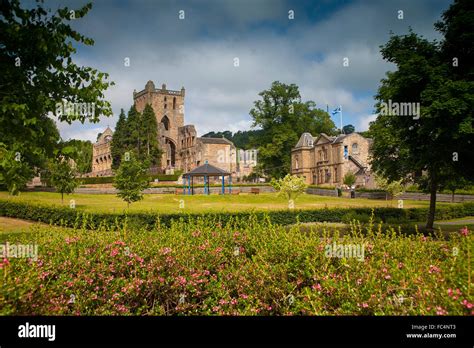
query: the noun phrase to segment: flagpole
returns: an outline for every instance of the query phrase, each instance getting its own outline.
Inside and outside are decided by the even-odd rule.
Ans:
[[[340,127],[341,131],[341,134],[343,134],[342,118],[342,106],[338,107],[340,108],[340,123],[341,129]]]

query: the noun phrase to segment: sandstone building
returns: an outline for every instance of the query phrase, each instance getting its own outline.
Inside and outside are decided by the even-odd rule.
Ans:
[[[372,140],[364,137],[357,133],[352,133],[347,135],[331,136],[321,133],[318,137],[314,138],[310,133],[303,133],[295,147],[292,149],[291,158],[291,173],[296,175],[305,177],[307,184],[312,184],[324,186],[342,186],[344,176],[349,172],[356,174],[356,186],[370,188],[374,187],[374,181],[369,162],[370,154],[370,148]]]
[[[92,176],[108,176],[112,175],[112,170],[111,168],[112,164],[111,147],[110,147],[113,134],[112,130],[108,127],[104,131],[99,137],[97,141],[93,146],[92,167]]]
[[[235,177],[240,175],[240,170],[237,159],[237,150],[233,143],[224,138],[211,138],[197,137],[197,133],[194,125],[185,125],[184,117],[185,90],[183,86],[179,91],[167,89],[165,84],[157,89],[152,81],[148,81],[143,90],[138,92],[133,92],[134,103],[138,112],[142,112],[147,104],[151,104],[157,119],[159,144],[163,152],[160,171],[164,173],[171,173],[175,170],[181,170],[187,172],[206,162],[231,173]],[[110,142],[112,135],[110,129],[107,129],[94,146],[94,163],[92,176],[112,175],[111,168],[111,161]],[[242,168],[246,172],[256,164],[256,155],[255,162]]]

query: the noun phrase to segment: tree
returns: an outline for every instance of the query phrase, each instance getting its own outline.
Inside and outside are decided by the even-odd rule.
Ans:
[[[10,195],[18,195],[20,191],[25,187],[27,183],[33,175],[33,172],[30,166],[22,160],[20,152],[8,151],[4,145],[0,143],[0,185],[4,185],[8,191]]]
[[[129,153],[125,153],[121,160],[120,166],[116,173],[113,186],[118,190],[117,196],[121,198],[127,203],[127,207],[129,207],[130,203],[138,201],[143,199],[142,191],[149,186],[149,179],[147,176],[147,165],[137,161],[136,156],[131,152]]]
[[[462,0],[454,2],[443,15],[443,20],[436,24],[436,28],[445,36],[440,44],[428,41],[412,32],[402,36],[393,36],[381,49],[382,57],[396,66],[396,70],[388,73],[378,90],[376,108],[379,112],[383,111],[383,103],[419,103],[420,111],[417,115],[403,116],[379,115],[370,126],[370,135],[373,139],[372,167],[376,173],[388,179],[389,182],[401,180],[413,180],[425,191],[430,193],[430,205],[426,228],[432,231],[435,214],[437,190],[454,176],[471,182],[474,178],[474,159],[472,149],[474,94],[474,52],[471,48],[474,34],[474,24],[465,18],[474,18],[474,9],[472,2]],[[456,61],[455,57],[462,57],[463,61]]]
[[[356,175],[351,172],[347,172],[343,178],[343,183],[349,187],[351,187],[355,184],[356,180]]]
[[[468,181],[463,178],[458,178],[454,176],[449,180],[447,180],[440,185],[440,190],[447,190],[451,192],[452,196],[451,201],[454,202],[455,194],[456,190],[469,188],[470,184]]]
[[[93,5],[89,4],[74,11],[68,8],[60,8],[54,12],[43,8],[39,1],[32,9],[22,8],[19,0],[0,2],[0,31],[1,35],[0,54],[0,68],[2,79],[0,86],[0,139],[9,153],[21,152],[22,164],[30,167],[30,179],[38,169],[46,166],[46,159],[54,157],[54,151],[59,140],[59,134],[53,120],[48,117],[48,113],[53,113],[59,121],[71,122],[75,120],[84,121],[97,121],[100,115],[111,115],[110,104],[104,100],[103,92],[112,83],[106,82],[108,75],[86,66],[77,66],[73,60],[73,55],[76,51],[75,44],[93,45],[93,40],[82,35],[70,27],[69,21],[78,20],[86,15]],[[74,110],[81,110],[84,102],[92,112],[74,112]],[[2,177],[7,178],[10,174],[2,171]],[[3,165],[0,170],[10,170]],[[79,107],[69,108],[71,104]]]
[[[132,105],[128,113],[126,124],[126,132],[124,142],[124,150],[133,151],[136,155],[139,160],[141,157],[141,146],[142,140],[140,132],[141,130],[141,115],[136,109],[135,105]]]
[[[127,137],[127,121],[126,116],[123,109],[121,110],[118,121],[117,121],[111,143],[112,168],[113,169],[117,169],[120,165],[120,160],[124,153],[127,151],[126,144],[128,140]]]
[[[390,182],[386,179],[378,175],[375,175],[375,180],[377,187],[385,191],[386,193],[386,198],[387,200],[390,196],[390,200],[399,195],[403,192],[403,189],[402,180],[394,181]]]
[[[258,139],[254,139],[253,146],[258,147],[259,153],[259,166],[266,174],[279,179],[290,172],[290,164],[291,150],[295,145],[302,133],[307,132],[314,134],[324,132],[330,134],[335,133],[335,125],[326,111],[316,108],[316,104],[312,101],[302,102],[298,88],[295,84],[288,85],[275,81],[269,90],[262,91],[259,95],[261,99],[254,102],[254,107],[249,111],[254,121],[252,125],[262,128]]]
[[[355,127],[351,124],[350,124],[343,126],[343,133],[346,134],[350,134],[354,132],[355,131]]]
[[[61,144],[62,148],[61,153],[73,160],[75,163],[77,172],[83,174],[91,172],[92,166],[93,147],[91,141],[86,141],[71,139]]]
[[[304,178],[293,175],[287,174],[284,178],[278,179],[273,178],[271,181],[271,184],[275,189],[279,191],[279,195],[285,196],[289,201],[296,199],[299,195],[305,192],[307,185]]]
[[[73,193],[78,184],[75,178],[76,176],[75,170],[72,167],[69,159],[63,156],[59,156],[55,161],[50,162],[50,174],[49,178],[50,182],[57,192],[61,193],[61,199],[63,205],[64,203],[64,193],[68,194]]]
[[[146,104],[141,119],[141,130],[140,135],[142,139],[143,143],[143,155],[144,159],[148,161],[152,165],[158,165],[160,162],[161,152],[159,147],[158,138],[158,127],[157,123],[156,116],[150,104]]]

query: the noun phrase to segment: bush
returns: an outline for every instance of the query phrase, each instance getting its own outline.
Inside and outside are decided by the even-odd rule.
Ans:
[[[113,183],[114,179],[114,176],[109,176],[107,177],[89,177],[77,178],[81,185],[94,184],[102,184]],[[149,176],[151,181],[154,181],[156,178],[160,181],[177,181],[179,177],[179,175],[175,174],[176,175],[154,174],[156,175],[151,175]]]
[[[149,232],[124,225],[115,233],[107,233],[107,225],[102,225],[90,230],[82,228],[90,223],[86,217],[77,221],[79,228],[71,229],[36,226],[34,234],[13,234],[9,240],[10,244],[37,244],[39,259],[9,258],[0,260],[2,270],[0,315],[277,315],[472,315],[472,298],[468,294],[469,252],[472,235],[455,234],[448,241],[418,234],[407,236],[397,234],[391,229],[382,231],[381,226],[364,228],[354,223],[346,236],[317,229],[302,234],[297,227],[286,229],[271,223],[267,218],[253,215],[245,218],[229,220],[227,224],[217,224],[215,220],[195,218],[189,221],[177,220],[168,227],[158,224]],[[326,254],[334,244],[363,246],[362,253],[344,257]],[[453,256],[454,247],[458,252]]]
[[[85,213],[80,210],[51,205],[40,205],[23,202],[14,202],[6,200],[0,200],[0,216],[11,217],[60,225],[68,227],[72,227],[86,215],[92,229],[101,223],[105,223],[109,226],[120,226],[127,218],[134,226],[150,230],[159,222],[166,226],[170,226],[173,221],[181,220],[186,221],[200,217],[221,223],[225,223],[238,219],[246,220],[253,214],[262,220],[265,216],[273,223],[283,225],[290,225],[299,222],[303,223],[314,222],[347,222],[351,217],[365,219],[373,213],[377,222],[396,221],[402,222],[417,221],[425,221],[428,213],[428,208],[412,208],[408,209],[386,208],[348,208],[301,210],[276,210],[265,212],[253,212],[249,211],[235,212],[188,214],[184,213],[166,214],[160,214],[152,212],[134,212],[117,214],[111,213]],[[474,215],[474,202],[469,202],[446,207],[441,207],[436,210],[436,219],[450,219]]]

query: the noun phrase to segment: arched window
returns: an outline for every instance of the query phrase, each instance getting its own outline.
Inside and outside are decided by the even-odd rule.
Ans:
[[[173,110],[177,109],[176,108],[176,97],[173,97]]]
[[[295,156],[295,169],[298,170],[299,168],[299,161],[298,156]]]
[[[164,100],[164,109],[167,109],[167,98],[165,95]]]
[[[165,130],[169,130],[170,122],[167,116],[165,115],[161,120],[161,122],[164,126]]]
[[[353,143],[352,146],[352,154],[359,154],[358,144],[357,143]]]

